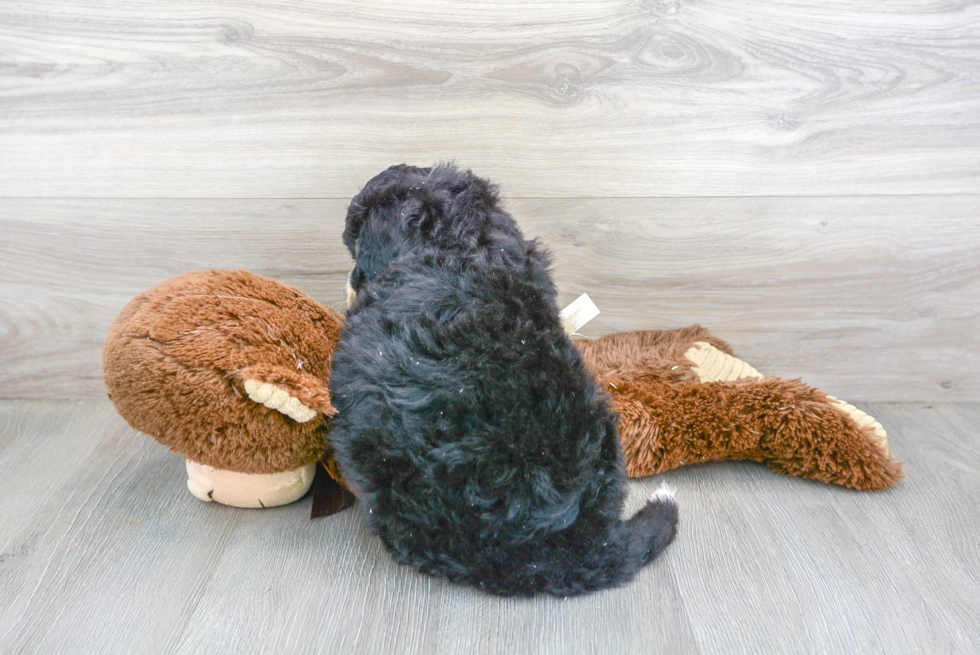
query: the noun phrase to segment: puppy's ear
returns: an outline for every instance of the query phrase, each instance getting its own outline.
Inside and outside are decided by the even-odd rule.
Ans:
[[[348,210],[346,221],[345,229],[342,236],[344,244],[348,249],[352,257],[356,259],[357,249],[357,241],[360,235],[361,227],[366,217],[367,209],[363,205],[355,207],[353,201]]]
[[[365,223],[379,206],[390,205],[397,201],[399,188],[407,188],[412,186],[412,180],[426,177],[433,169],[423,168],[402,164],[392,166],[374,177],[365,186],[353,199],[348,208],[345,229],[343,235],[343,241],[353,257],[357,258],[357,242],[360,237]]]
[[[379,278],[384,274],[393,260],[397,258],[404,245],[401,241],[397,232],[393,234],[387,229],[392,225],[391,221],[375,221],[371,217],[363,223],[355,245],[355,265],[352,275],[351,283],[356,292],[366,283]]]
[[[348,278],[349,291],[348,292],[348,304],[351,305],[353,297],[357,295],[366,282],[367,280],[366,274],[359,264],[355,264],[354,268],[350,272]]]

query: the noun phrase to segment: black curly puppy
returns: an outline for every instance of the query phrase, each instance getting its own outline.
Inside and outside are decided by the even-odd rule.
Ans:
[[[498,206],[496,187],[468,172],[449,166],[430,168],[394,166],[372,179],[350,204],[343,240],[356,260],[349,282],[355,297],[333,361],[330,385],[338,415],[328,436],[343,472],[369,511],[369,523],[398,561],[496,594],[530,594],[541,591],[565,597],[624,583],[668,545],[676,531],[677,509],[670,493],[659,493],[631,519],[621,522],[626,478],[615,417],[560,324],[548,257],[534,242],[525,240],[512,217]]]

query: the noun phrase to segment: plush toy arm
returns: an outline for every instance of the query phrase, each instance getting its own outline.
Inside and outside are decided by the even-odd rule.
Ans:
[[[315,417],[318,411],[328,416],[334,416],[337,412],[330,400],[329,392],[325,383],[312,375],[280,366],[272,365],[257,365],[241,369],[236,375],[250,398],[254,401],[276,410],[299,422],[306,422]]]
[[[864,490],[880,490],[894,485],[903,478],[901,463],[892,459],[887,436],[881,425],[865,413],[798,380],[763,377],[758,371],[732,355],[729,346],[698,326],[681,330],[618,334],[585,343],[577,342],[598,383],[609,392],[614,406],[621,416],[620,429],[629,475],[638,477],[662,472],[684,464],[741,459],[762,462],[775,471]]]
[[[885,443],[878,438],[872,426],[860,426],[830,397],[800,381],[769,377],[700,383],[694,382],[673,383],[644,380],[610,380],[606,384],[622,417],[620,431],[630,476],[635,477],[650,475],[683,465],[709,461],[748,460],[763,463],[776,472],[845,486],[860,490],[881,490],[897,484],[903,477],[900,464],[892,459]]]
[[[701,383],[732,381],[747,378],[763,379],[765,377],[751,366],[729,353],[723,352],[710,343],[701,341],[696,343],[686,351],[684,356],[693,363],[693,371]],[[853,420],[859,428],[866,428],[870,430],[868,436],[876,440],[886,455],[890,457],[887,435],[882,425],[872,417],[856,407],[837,398],[827,395],[829,402]]]

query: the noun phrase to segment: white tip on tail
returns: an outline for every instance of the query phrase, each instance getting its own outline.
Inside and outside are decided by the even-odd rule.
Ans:
[[[667,501],[676,504],[675,492],[665,481],[650,497],[650,501]]]

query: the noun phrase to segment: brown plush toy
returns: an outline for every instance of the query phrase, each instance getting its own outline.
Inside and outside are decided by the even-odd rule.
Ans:
[[[327,387],[331,362],[344,316],[282,283],[244,271],[210,270],[177,276],[137,296],[124,309],[110,329],[103,351],[103,373],[110,397],[120,414],[136,429],[149,435],[187,458],[188,488],[198,497],[240,507],[268,507],[292,502],[305,494],[313,481],[317,462],[329,455],[322,431],[329,416],[335,415]]]
[[[287,285],[243,271],[212,270],[178,276],[134,298],[111,327],[104,349],[104,375],[111,399],[128,423],[186,457],[190,490],[199,498],[242,507],[265,507],[292,502],[307,492],[320,459],[335,480],[342,481],[322,436],[334,411],[326,385],[343,317]],[[629,475],[638,478],[696,462],[746,459],[764,463],[777,472],[865,490],[881,490],[902,480],[901,465],[892,459],[884,429],[866,414],[797,380],[764,377],[733,355],[728,345],[698,326],[681,330],[625,333],[575,342],[622,417],[620,427]],[[598,312],[585,296],[562,313],[569,333]]]

